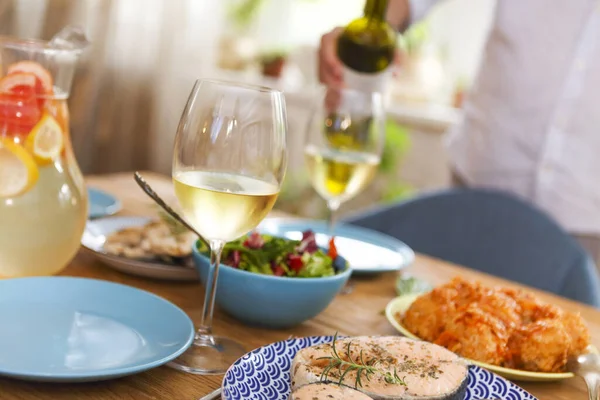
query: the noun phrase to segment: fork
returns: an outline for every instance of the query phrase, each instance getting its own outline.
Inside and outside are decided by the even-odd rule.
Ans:
[[[203,397],[202,397],[198,400],[215,400],[219,398],[221,394],[222,389],[220,388],[217,389]]]

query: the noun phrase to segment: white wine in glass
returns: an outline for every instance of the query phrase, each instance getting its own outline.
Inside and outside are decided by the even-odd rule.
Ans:
[[[376,174],[379,165],[385,139],[385,115],[380,93],[365,92],[348,89],[325,88],[324,94],[319,95],[316,108],[310,118],[306,135],[306,142],[304,152],[312,185],[317,192],[327,203],[329,211],[329,224],[330,236],[334,236],[335,213],[343,202],[350,200],[360,193],[369,185]]]
[[[212,331],[213,313],[221,253],[225,244],[242,236],[256,227],[271,210],[276,200],[285,174],[287,158],[286,149],[287,117],[284,98],[281,92],[269,88],[212,80],[198,80],[193,88],[179,124],[175,140],[172,175],[176,194],[184,217],[210,243],[211,255],[211,265],[205,284],[205,296],[201,320],[193,345],[181,356],[167,365],[187,372],[199,374],[222,374],[236,360],[245,353],[245,349],[238,343],[226,337],[214,335]]]
[[[174,183],[176,194],[184,214],[192,226],[196,227],[203,236],[228,242],[239,238],[256,227],[273,207],[279,192],[279,185],[240,175],[191,170],[175,172],[174,177]]]
[[[327,201],[335,201],[342,202],[352,198],[361,192],[371,181],[375,175],[380,161],[378,156],[366,153],[338,151],[329,149],[322,149],[310,144],[305,148],[305,155],[310,173],[313,186],[317,193]]]

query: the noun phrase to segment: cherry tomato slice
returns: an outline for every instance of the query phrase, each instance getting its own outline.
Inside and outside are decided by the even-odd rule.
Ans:
[[[288,258],[288,264],[290,268],[298,273],[303,268],[304,264],[300,255],[289,255]]]
[[[329,245],[328,256],[334,260],[337,258],[338,254],[337,249],[335,245],[335,239],[333,236],[329,241]]]

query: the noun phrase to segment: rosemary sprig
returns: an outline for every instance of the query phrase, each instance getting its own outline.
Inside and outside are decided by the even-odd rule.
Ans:
[[[404,379],[399,377],[395,368],[393,373],[379,369],[377,366],[381,361],[376,358],[365,363],[362,349],[359,354],[358,360],[354,359],[351,354],[351,341],[348,342],[347,351],[348,360],[342,359],[336,349],[337,331],[333,337],[332,348],[332,355],[327,357],[320,357],[319,360],[328,360],[329,364],[324,369],[320,378],[321,381],[327,381],[332,370],[336,370],[339,377],[338,384],[342,384],[346,375],[352,371],[356,371],[356,379],[354,383],[354,388],[363,387],[362,380],[363,375],[368,382],[374,374],[382,375],[386,383],[406,386]]]

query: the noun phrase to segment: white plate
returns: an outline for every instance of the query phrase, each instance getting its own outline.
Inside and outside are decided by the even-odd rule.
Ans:
[[[107,265],[119,271],[130,274],[139,276],[166,280],[189,281],[198,281],[199,277],[195,269],[158,262],[137,260],[111,255],[106,253],[103,248],[107,236],[121,229],[129,227],[141,226],[149,222],[152,219],[143,217],[110,217],[97,220],[91,220],[87,222],[81,243],[85,249],[89,250]]]
[[[370,274],[391,271],[396,271],[409,266],[413,263],[415,256],[414,252],[405,243],[392,237],[376,231],[338,222],[335,227],[334,234],[336,238],[335,242],[338,253],[347,260],[354,274]],[[280,219],[274,218],[263,221],[258,228],[260,232],[279,236],[294,240],[302,240],[302,231],[311,230],[315,233],[315,238],[318,245],[325,248],[329,247],[329,236],[326,222],[317,220],[289,219]]]

